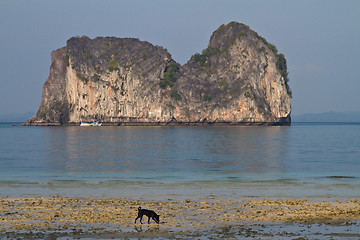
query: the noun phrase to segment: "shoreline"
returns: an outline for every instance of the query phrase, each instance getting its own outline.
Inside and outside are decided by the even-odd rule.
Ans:
[[[207,196],[201,197],[187,196],[182,200],[174,199],[169,195],[155,201],[130,198],[125,197],[115,198],[64,197],[60,196],[45,197],[39,196],[12,198],[4,197],[0,198],[0,218],[2,223],[0,227],[0,238],[9,239],[21,237],[30,238],[66,237],[95,239],[100,238],[125,238],[129,237],[144,238],[180,238],[195,237],[208,239],[210,237],[218,238],[255,237],[266,238],[286,236],[303,236],[304,231],[319,236],[326,234],[333,237],[337,234],[358,239],[360,235],[360,201],[356,200],[340,201],[314,201],[310,199],[292,199],[272,200],[264,198],[232,199],[215,196]],[[142,218],[144,224],[134,223],[139,205],[140,207],[153,210],[160,215],[160,225],[153,222],[147,223],[147,217]],[[327,230],[321,229],[325,225]]]
[[[202,121],[188,122],[168,121],[170,122],[147,122],[137,121],[109,122],[99,121],[102,125],[100,126],[291,126],[291,120],[286,118],[282,118],[277,121],[269,122],[243,121],[237,122],[227,122],[207,121],[206,119]],[[70,122],[66,123],[54,122],[29,121],[28,121],[23,123],[18,126],[80,126],[81,122]]]

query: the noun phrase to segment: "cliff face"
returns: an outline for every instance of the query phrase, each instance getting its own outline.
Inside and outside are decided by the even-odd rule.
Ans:
[[[42,102],[36,115],[26,123],[30,125],[53,124],[76,124],[87,121],[99,121],[105,124],[141,124],[182,124],[210,123],[290,125],[290,98],[291,92],[288,86],[286,60],[282,54],[278,54],[276,48],[245,25],[233,22],[219,28],[212,35],[208,47],[200,54],[195,54],[184,67],[175,62],[164,48],[134,39],[104,38],[90,39],[86,37],[68,39],[66,47],[53,51],[49,77],[44,84]]]

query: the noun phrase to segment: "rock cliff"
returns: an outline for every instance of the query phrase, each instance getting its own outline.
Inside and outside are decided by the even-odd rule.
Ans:
[[[290,117],[291,107],[290,103],[291,91],[288,85],[286,61],[283,54],[278,54],[276,47],[268,42],[247,26],[236,22],[221,26],[212,34],[208,46],[201,54],[197,53],[183,66],[174,61],[166,49],[137,39],[129,38],[101,37],[90,39],[86,36],[69,38],[66,47],[53,51],[49,77],[43,87],[42,102],[36,115],[24,124],[28,125],[76,125],[81,122],[98,121],[110,125],[155,125],[178,124],[220,124],[261,125],[290,125]]]

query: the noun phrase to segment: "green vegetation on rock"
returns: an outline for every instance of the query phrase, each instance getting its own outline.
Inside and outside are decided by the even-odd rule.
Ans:
[[[98,74],[94,74],[92,77],[92,80],[95,81],[95,82],[100,80],[100,76]]]
[[[264,38],[260,36],[256,33],[256,34],[261,41],[276,55],[278,54],[278,50],[277,50],[276,46],[270,43]]]
[[[202,54],[197,53],[193,55],[193,57],[194,61],[202,66],[205,66],[207,58],[208,58],[217,54],[220,53],[220,49],[218,48],[210,47],[209,45],[209,47],[203,50],[202,53]]]
[[[288,75],[287,68],[287,63],[285,58],[283,54],[278,54],[277,56],[277,60],[276,65],[279,70],[281,74],[284,78],[287,83],[289,80],[287,76]]]
[[[109,68],[108,68],[110,72],[114,71],[115,70],[119,70],[118,65],[115,59],[111,59],[109,62]]]
[[[219,81],[218,84],[219,87],[226,87],[227,85],[227,84],[226,80],[222,79],[224,80]]]
[[[246,91],[244,94],[244,97],[247,98],[251,98],[251,96],[250,92]]]
[[[181,96],[176,89],[172,89],[171,92],[170,97],[171,95],[171,99],[172,98],[179,101],[183,99],[182,98]]]
[[[230,89],[229,91],[228,89],[228,94],[231,96],[235,96],[236,92],[236,90],[234,89]]]
[[[91,53],[87,52],[86,54],[85,52],[85,58],[88,59],[92,58],[92,57]]]
[[[241,37],[246,36],[246,32],[241,31],[237,33],[234,33],[233,37],[230,39],[230,45],[233,45],[235,43],[236,39],[240,39]]]
[[[163,89],[164,89],[168,86],[171,86],[176,82],[177,78],[175,75],[178,71],[179,73],[179,65],[175,63],[170,63],[169,66],[167,66],[165,70],[164,75],[160,80],[160,82],[159,86]]]
[[[76,74],[79,79],[85,83],[89,82],[88,81],[87,77],[86,76],[81,74],[82,73],[77,72]]]
[[[109,43],[105,43],[101,46],[101,50],[105,50],[109,47]]]
[[[67,50],[65,57],[66,66],[70,66],[70,60],[69,51]]]
[[[204,94],[202,98],[203,101],[211,101],[212,99],[212,97],[210,95],[206,94]]]

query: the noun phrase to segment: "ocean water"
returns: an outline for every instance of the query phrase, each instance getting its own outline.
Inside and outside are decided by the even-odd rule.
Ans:
[[[291,127],[176,127],[172,126],[166,127],[27,127],[13,126],[7,123],[0,123],[0,197],[13,197],[31,195],[60,195],[102,197],[127,196],[150,198],[157,196],[222,195],[230,197],[246,197],[250,196],[267,197],[311,197],[356,199],[360,198],[360,123],[293,123]]]

